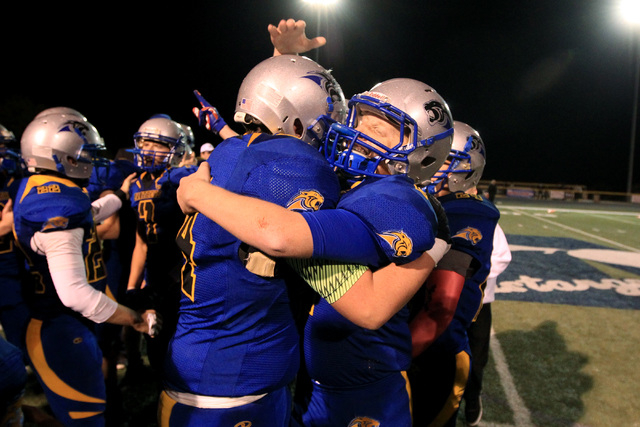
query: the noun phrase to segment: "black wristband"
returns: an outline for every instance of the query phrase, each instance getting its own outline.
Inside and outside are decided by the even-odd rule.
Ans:
[[[123,190],[119,189],[117,189],[114,193],[121,201],[124,206],[128,200],[128,196],[127,195]]]

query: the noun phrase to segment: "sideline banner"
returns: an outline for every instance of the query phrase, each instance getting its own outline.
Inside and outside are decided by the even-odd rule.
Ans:
[[[535,194],[535,190],[528,188],[507,188],[506,193],[507,197],[529,198],[534,198]]]

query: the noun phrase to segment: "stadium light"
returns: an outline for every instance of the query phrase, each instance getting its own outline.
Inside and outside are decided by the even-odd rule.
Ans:
[[[632,44],[634,57],[635,67],[632,118],[629,158],[626,192],[630,202],[632,198],[632,190],[634,154],[635,148],[637,128],[638,100],[640,85],[640,41],[638,31],[640,24],[640,0],[621,0],[619,6],[621,17],[631,26],[632,36]]]
[[[324,12],[325,19],[328,19],[328,8],[338,3],[338,0],[303,0],[303,3],[305,3],[312,7],[316,10],[316,36],[321,36],[321,23],[322,13]],[[315,49],[315,61],[319,62],[319,49]]]

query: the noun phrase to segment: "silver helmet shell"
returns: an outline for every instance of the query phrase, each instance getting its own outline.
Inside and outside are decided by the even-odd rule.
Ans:
[[[48,115],[56,114],[67,115],[72,115],[76,116],[80,118],[84,121],[88,121],[86,117],[78,111],[69,107],[60,106],[56,107],[53,107],[43,110],[34,118],[37,119],[44,117]]]
[[[25,128],[21,140],[21,155],[29,171],[48,170],[58,172],[70,178],[85,179],[89,178],[93,169],[94,163],[107,161],[98,155],[106,148],[96,128],[82,117],[72,114],[51,113],[44,115],[39,115]]]
[[[484,143],[478,132],[466,123],[454,121],[454,137],[452,147],[448,158],[451,162],[446,171],[446,179],[449,191],[454,192],[463,192],[476,186],[481,179],[486,163],[486,152]]]
[[[344,122],[347,108],[344,95],[340,86],[330,72],[309,58],[295,55],[281,55],[266,59],[253,68],[244,79],[238,93],[234,121],[246,125],[263,125],[271,134],[282,133],[298,136],[304,141],[319,147],[331,122]]]
[[[396,174],[405,174],[414,180],[417,186],[425,186],[445,161],[452,145],[453,121],[449,107],[443,98],[430,86],[417,80],[406,78],[396,78],[377,84],[370,90],[354,96],[349,102],[349,111],[346,127],[337,125],[331,129],[337,133],[328,137],[325,153],[330,163],[354,175],[378,176],[377,170],[380,163],[386,163],[390,172]],[[391,149],[370,136],[357,132],[358,109],[374,110],[381,116],[398,125],[400,132],[398,144]],[[375,157],[365,156],[362,152],[375,153]]]
[[[136,164],[143,169],[152,172],[156,172],[165,169],[170,166],[176,166],[185,152],[185,135],[181,126],[176,122],[169,118],[160,116],[156,116],[145,121],[134,135],[134,139],[135,149],[133,150]],[[143,147],[143,141],[151,141],[168,147],[168,152],[159,153],[153,150],[145,150]]]

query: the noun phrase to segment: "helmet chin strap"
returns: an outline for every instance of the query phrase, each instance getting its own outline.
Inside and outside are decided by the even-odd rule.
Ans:
[[[65,174],[65,169],[57,155],[53,154],[52,157],[54,161],[56,164],[56,168],[59,173]]]

